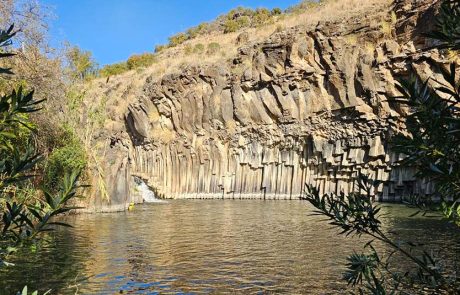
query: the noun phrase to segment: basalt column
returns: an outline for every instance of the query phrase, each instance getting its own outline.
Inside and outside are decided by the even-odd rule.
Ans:
[[[266,41],[242,45],[234,59],[222,64],[200,64],[185,66],[179,72],[160,77],[152,76],[147,79],[137,100],[130,104],[125,116],[125,123],[130,142],[129,164],[132,175],[143,178],[164,198],[296,199],[301,196],[306,184],[314,185],[322,192],[349,193],[358,190],[357,178],[364,176],[372,182],[371,194],[381,200],[392,200],[414,193],[428,194],[434,192],[433,184],[416,178],[413,167],[401,167],[399,161],[405,156],[392,152],[390,144],[393,136],[405,133],[404,117],[410,111],[391,100],[400,94],[397,85],[399,80],[414,75],[424,82],[429,76],[442,82],[443,78],[435,65],[448,64],[436,50],[423,50],[422,38],[412,43],[409,26],[404,29],[404,33],[390,38],[383,36],[379,26],[373,26],[373,17],[357,19],[349,19],[346,26],[323,23],[312,29],[299,27],[273,33]],[[415,9],[410,21],[398,17],[398,29],[417,22],[413,17],[423,13]],[[397,4],[395,9],[410,9],[407,5]],[[390,16],[389,12],[381,12],[382,20]],[[413,29],[412,34],[420,33]]]

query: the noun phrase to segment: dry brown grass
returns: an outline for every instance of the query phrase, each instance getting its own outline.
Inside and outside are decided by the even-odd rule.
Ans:
[[[141,95],[142,87],[147,77],[152,76],[156,79],[160,79],[163,75],[175,72],[180,72],[182,65],[196,65],[225,63],[236,55],[238,47],[235,40],[241,32],[224,34],[216,33],[198,37],[175,47],[166,49],[159,54],[158,62],[147,68],[132,70],[119,75],[110,77],[108,83],[104,77],[91,81],[89,87],[87,84],[87,99],[89,103],[98,97],[98,93],[105,91],[108,97],[107,105],[115,106],[119,113],[112,114],[111,118],[122,116],[131,102]],[[360,17],[364,14],[369,15],[372,11],[387,7],[391,4],[392,0],[329,0],[313,7],[302,13],[283,15],[274,22],[257,28],[246,29],[250,37],[249,42],[260,42],[266,39],[275,32],[293,27],[302,26],[307,30],[313,29],[319,21],[328,22],[342,22],[354,17]],[[190,48],[198,44],[203,44],[205,49],[209,43],[218,43],[221,49],[218,53],[213,54],[190,52]],[[358,42],[353,37],[349,37],[351,43]],[[372,46],[367,45],[368,52],[373,52]],[[125,91],[128,86],[131,87],[129,91]],[[388,30],[385,23],[384,31]]]
[[[171,142],[175,139],[175,132],[172,131],[167,129],[164,129],[160,128],[162,129],[157,129],[151,132],[150,137],[153,141],[162,143],[167,144]]]
[[[301,14],[288,17],[284,20],[284,25],[287,27],[293,27],[299,25],[303,25],[310,26],[315,25],[320,21],[329,22],[334,21],[338,21],[361,15],[365,12],[371,11],[373,9],[388,5],[393,1],[389,0],[329,0]]]
[[[158,77],[179,70],[180,66],[185,65],[194,65],[198,64],[224,62],[236,55],[237,50],[236,39],[240,32],[226,34],[216,33],[200,36],[175,47],[166,49],[159,54],[158,59],[159,61],[148,68],[143,70],[138,73],[140,77],[147,75],[153,75]],[[311,8],[304,12],[299,14],[283,15],[274,22],[257,28],[249,28],[245,30],[249,33],[250,38],[249,42],[258,42],[267,38],[273,33],[282,29],[286,29],[298,26],[305,26],[307,30],[315,27],[319,21],[328,22],[337,22],[361,15],[388,5],[393,1],[389,0],[329,0]],[[186,49],[193,47],[197,44],[202,44],[206,47],[209,43],[215,43],[219,44],[221,49],[219,53],[215,55],[191,53]],[[383,24],[382,30],[388,31],[387,24]],[[132,76],[131,71],[120,76]]]
[[[281,30],[299,26],[304,26],[307,30],[312,29],[317,25],[319,21],[330,22],[345,20],[357,16],[361,16],[363,13],[389,5],[393,1],[389,0],[330,0],[311,8],[301,14],[283,15],[274,22],[257,28],[249,28],[245,30],[249,33],[250,38],[249,42],[259,42],[264,40],[274,33]],[[194,63],[197,59],[196,55],[187,56],[183,53],[186,46],[193,46],[200,43],[206,45],[213,42],[218,43],[223,49],[223,55],[219,56],[210,56],[206,55],[200,56],[200,62],[207,62],[211,63],[226,60],[235,55],[238,47],[235,42],[237,37],[241,32],[225,34],[212,34],[200,37],[190,40],[175,48],[168,49],[163,52],[163,57],[168,58],[168,50],[174,50],[176,54],[172,57],[174,61],[169,63],[169,65],[187,63]]]

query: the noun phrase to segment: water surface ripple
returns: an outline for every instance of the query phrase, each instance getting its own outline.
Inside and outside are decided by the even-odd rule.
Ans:
[[[289,294],[341,294],[346,286],[341,279],[345,257],[354,250],[361,251],[366,239],[348,239],[341,236],[319,217],[310,216],[313,210],[301,201],[206,200],[202,201],[172,201],[165,204],[153,204],[136,206],[134,211],[125,213],[70,216],[68,222],[74,225],[75,229],[61,229],[54,233],[42,247],[22,253],[13,261],[19,266],[0,271],[0,288],[9,294],[26,284],[42,291],[52,289],[51,294],[146,294],[166,293],[219,294],[223,293],[250,294],[284,293]],[[385,227],[401,238],[411,237],[415,241],[429,239],[431,248],[442,249],[441,254],[458,261],[460,249],[460,233],[441,222],[420,218],[409,218],[409,211],[399,206],[387,206],[384,211],[391,213],[385,221]]]

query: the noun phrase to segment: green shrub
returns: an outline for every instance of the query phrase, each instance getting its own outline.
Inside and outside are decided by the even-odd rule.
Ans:
[[[72,78],[77,79],[82,79],[94,77],[97,72],[97,64],[94,59],[91,52],[81,49],[75,45],[71,47],[66,50],[66,55],[68,63],[68,70]]]
[[[276,15],[280,15],[282,14],[282,10],[279,8],[274,8],[272,9],[270,14],[273,16]]]
[[[66,173],[70,173],[74,171],[82,171],[86,166],[86,153],[81,141],[73,128],[66,124],[57,127],[56,133],[59,135],[58,141],[57,139],[53,150],[49,155],[45,164],[44,179],[45,186],[52,191],[57,191],[62,183],[63,177]]]
[[[282,13],[281,9],[277,8],[271,11],[265,8],[259,8],[255,10],[250,9],[246,8],[239,7],[232,10],[223,17],[225,17],[222,24],[224,33],[228,33],[235,32],[243,28],[253,27],[263,25],[270,22],[272,19],[272,15],[278,14]]]
[[[177,34],[172,36],[168,38],[170,47],[174,47],[179,45],[183,43],[189,39],[188,35],[184,33],[179,33]]]
[[[134,55],[130,56],[127,61],[127,65],[128,69],[136,69],[142,67],[147,67],[151,65],[156,62],[156,58],[155,54],[149,53],[142,53],[144,54]]]
[[[186,36],[187,34],[188,39],[192,39],[197,37],[199,34],[199,32],[198,27],[191,27],[193,28],[189,28],[186,32]]]
[[[155,48],[155,53],[159,53],[163,51],[163,50],[167,48],[167,47],[168,46],[164,45],[159,44],[161,45],[156,45]]]
[[[199,33],[199,34],[203,34],[207,33],[207,32],[209,28],[209,24],[205,22],[203,23],[202,23],[197,26]]]
[[[206,34],[209,26],[208,23],[202,23],[197,26],[188,29],[186,33],[189,39],[191,39],[195,38],[200,35]]]
[[[207,49],[207,53],[211,55],[213,55],[217,53],[218,51],[219,53],[220,47],[219,43],[213,42],[211,43],[209,43],[207,47],[208,47]]]
[[[224,33],[230,33],[235,32],[241,29],[242,28],[250,27],[251,23],[251,20],[249,16],[242,16],[236,19],[229,19],[225,21],[223,25],[224,29]]]
[[[202,54],[204,52],[205,48],[205,46],[203,44],[199,43],[195,45],[193,51],[193,53],[198,54]]]
[[[239,26],[236,20],[230,19],[231,20],[226,20],[223,25],[224,27],[224,33],[229,33],[236,32],[239,28]]]
[[[119,62],[121,63],[117,63],[109,65],[104,66],[101,70],[100,68],[99,74],[104,77],[107,77],[115,75],[121,74],[129,70],[128,66],[126,62]]]
[[[56,141],[56,146],[55,144],[54,148],[58,148],[63,147],[69,144],[70,143],[74,143],[74,142],[78,143],[80,142],[78,137],[76,134],[75,130],[68,124],[62,124],[64,125],[59,125],[55,127],[58,137]]]
[[[62,184],[62,176],[73,171],[82,171],[86,166],[87,162],[86,158],[86,154],[81,142],[75,140],[66,145],[56,149],[51,153],[47,161],[45,169],[45,186],[51,191],[58,191]]]
[[[187,55],[191,55],[194,51],[193,47],[189,44],[187,44],[184,48],[184,54]]]
[[[237,19],[236,21],[238,25],[238,29],[249,27],[251,26],[252,21],[250,16],[242,16],[238,18]]]
[[[238,8],[232,9],[228,14],[227,12],[226,18],[229,20],[235,20],[241,17],[245,16],[252,17],[255,13],[253,9],[241,7],[236,7]]]
[[[268,23],[271,18],[271,14],[269,10],[265,8],[260,8],[256,9],[253,19],[253,26],[258,26]]]

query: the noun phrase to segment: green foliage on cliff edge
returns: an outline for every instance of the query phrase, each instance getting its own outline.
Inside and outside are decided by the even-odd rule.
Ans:
[[[164,45],[157,45],[155,48],[155,53],[159,53],[167,48],[178,46],[189,40],[214,32],[221,33],[232,33],[246,28],[257,27],[274,22],[275,18],[283,14],[283,11],[279,8],[273,8],[271,11],[265,8],[260,8],[254,9],[242,7],[238,7],[233,9],[226,14],[219,17],[214,21],[209,23],[202,23],[197,26],[191,28],[184,32],[181,32],[168,38],[168,44]],[[297,12],[307,7],[306,6],[297,7]],[[286,13],[290,13],[287,10]]]
[[[183,43],[189,39],[189,36],[185,33],[178,33],[178,34],[171,36],[168,38],[169,42],[169,47],[174,47],[179,45]]]
[[[126,62],[122,62],[118,63],[107,65],[101,68],[99,72],[99,74],[103,77],[107,77],[115,75],[121,74],[128,71],[130,69],[129,68]]]
[[[70,74],[72,78],[82,80],[86,79],[90,79],[96,76],[98,71],[98,67],[93,57],[91,52],[83,50],[76,46],[70,46],[67,50],[66,55],[68,62],[68,69]]]
[[[289,8],[285,11],[279,8],[274,8],[271,10],[264,8],[251,9],[253,8],[238,7],[219,17],[215,21],[202,23],[183,32],[178,33],[169,37],[167,44],[160,44],[155,46],[154,53],[147,53],[139,55],[133,55],[127,61],[104,66],[99,70],[98,74],[103,77],[108,77],[124,73],[131,70],[149,66],[155,63],[157,55],[166,49],[179,46],[185,43],[189,40],[212,33],[222,33],[224,34],[236,32],[249,28],[254,28],[273,23],[285,14],[293,14],[302,12],[318,5],[323,1],[318,2],[310,0],[305,0],[299,4]],[[201,54],[206,51],[202,44],[198,44],[193,47],[189,44],[184,47],[184,55],[197,54]],[[211,47],[208,47],[208,53],[214,54],[220,50],[215,45],[217,43],[212,43]]]
[[[142,53],[144,54],[133,55],[129,57],[126,63],[128,69],[136,69],[142,67],[147,67],[151,65],[156,62],[156,55],[151,53]]]
[[[152,53],[144,53],[140,54],[131,55],[126,62],[123,62],[107,65],[101,68],[98,72],[100,76],[104,77],[108,77],[124,73],[131,70],[148,67],[155,63],[157,60],[156,54]]]
[[[135,54],[130,56],[126,62],[122,62],[109,65],[99,68],[92,56],[91,52],[83,50],[75,46],[70,46],[67,51],[66,55],[68,61],[68,65],[67,69],[72,79],[83,80],[90,80],[98,76],[107,77],[120,74],[135,69],[148,67],[156,62],[156,54],[150,53]]]

